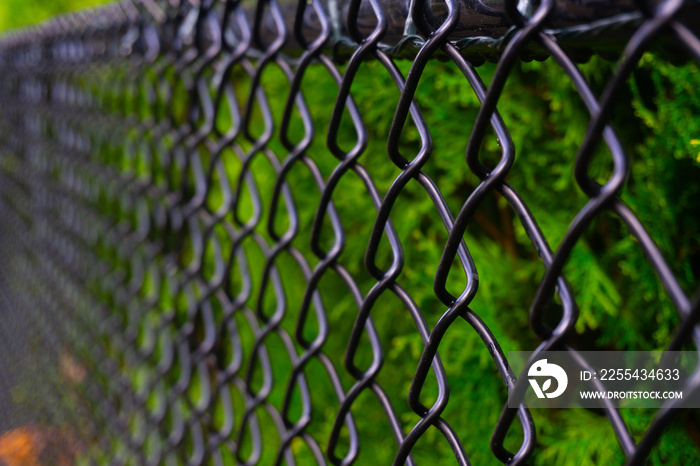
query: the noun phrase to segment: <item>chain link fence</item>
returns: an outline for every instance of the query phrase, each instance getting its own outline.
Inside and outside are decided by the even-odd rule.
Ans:
[[[0,387],[3,432],[32,423],[53,426],[43,443],[46,457],[114,464],[440,464],[448,458],[464,466],[475,456],[506,464],[546,464],[538,445],[542,424],[526,406],[507,408],[507,397],[521,397],[528,383],[511,372],[503,351],[504,330],[491,330],[508,315],[522,344],[508,349],[576,351],[589,346],[577,300],[576,276],[585,285],[586,270],[567,272],[566,265],[595,223],[609,218],[635,243],[677,314],[665,349],[696,347],[700,335],[698,302],[683,283],[697,284],[697,275],[682,278],[621,194],[633,174],[629,147],[613,126],[614,111],[645,54],[654,48],[676,64],[700,61],[697,1],[447,1],[441,2],[329,1],[134,0],[58,18],[42,26],[15,32],[0,40],[0,346],[3,371]],[[525,186],[522,195],[506,180],[520,170],[509,128],[499,113],[508,84],[523,60],[546,59],[583,103],[587,128],[576,153],[563,154],[585,199],[564,223],[568,226],[554,249],[525,199],[534,190],[561,197],[553,185]],[[624,413],[603,401],[596,416],[605,420],[612,443],[597,454],[600,461],[615,447],[629,464],[644,464],[681,411],[677,399],[654,412],[642,429],[630,430]],[[489,284],[505,295],[517,283],[533,283],[528,302],[514,302],[485,316],[477,299],[481,249],[495,246],[534,265],[530,279],[513,269],[510,283]],[[424,109],[440,109],[468,90],[478,102],[475,118],[454,122],[460,151],[440,151]],[[601,55],[619,62],[595,89],[577,64]],[[461,88],[447,89],[422,76],[438,62],[460,74]],[[491,398],[471,397],[461,378],[470,371],[480,371]],[[382,86],[393,86],[395,99],[366,106],[362,101]],[[490,423],[492,438],[471,438],[481,422]],[[700,371],[685,382],[688,393],[700,388]],[[517,244],[502,239],[515,227],[522,233]],[[635,318],[655,322],[653,304]],[[542,420],[556,430],[560,413]],[[333,101],[318,98],[331,83]],[[544,129],[534,114],[529,132]],[[448,170],[434,170],[434,164],[447,159]],[[483,231],[492,241],[469,241]],[[685,215],[698,215],[696,198]]]

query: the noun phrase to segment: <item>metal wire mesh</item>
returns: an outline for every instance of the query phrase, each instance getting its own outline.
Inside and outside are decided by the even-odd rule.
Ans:
[[[383,411],[387,421],[381,442],[395,442],[393,464],[416,464],[412,452],[422,438],[439,432],[459,464],[469,464],[464,432],[455,431],[444,417],[450,386],[439,352],[444,336],[460,321],[468,323],[479,336],[510,397],[521,396],[527,384],[512,373],[496,338],[471,305],[477,291],[477,266],[464,236],[482,202],[496,193],[504,199],[524,229],[545,270],[528,311],[518,310],[541,342],[534,350],[577,350],[566,340],[579,319],[575,296],[562,270],[588,225],[605,213],[615,215],[635,238],[676,309],[681,321],[669,350],[700,338],[698,303],[686,295],[652,238],[619,195],[629,176],[629,157],[609,121],[621,89],[657,35],[700,62],[700,44],[692,28],[679,19],[695,2],[607,2],[619,17],[605,21],[600,9],[581,21],[600,20],[593,26],[578,26],[575,18],[552,29],[566,2],[443,2],[439,11],[419,1],[404,5],[403,16],[384,2],[352,0],[347,5],[313,0],[289,4],[260,0],[249,6],[233,0],[133,1],[68,16],[10,36],[0,42],[0,213],[0,284],[2,348],[6,371],[0,391],[6,401],[25,383],[24,397],[38,403],[25,412],[4,400],[5,429],[26,423],[37,411],[55,425],[70,425],[88,457],[120,464],[353,464],[366,438],[356,422],[368,410]],[[551,248],[524,199],[504,179],[517,165],[509,131],[496,109],[507,79],[518,59],[550,56],[573,83],[590,114],[588,130],[573,164],[577,183],[588,198],[556,249]],[[465,122],[466,165],[480,179],[455,216],[440,192],[446,186],[424,172],[434,154],[430,131],[414,97],[430,58],[452,61],[482,103],[475,122]],[[446,234],[439,264],[432,265],[434,295],[443,307],[432,325],[426,311],[400,283],[412,264],[391,218],[412,215],[402,198],[410,185],[429,197]],[[393,115],[383,161],[397,168],[390,185],[379,187],[366,165],[368,132],[352,86],[362,63],[375,60],[395,83],[398,98],[381,110]],[[394,400],[377,380],[388,367],[381,340],[390,319],[411,319],[421,340],[407,398]],[[580,37],[623,28],[629,32],[618,67],[598,98],[571,57],[590,55]],[[523,465],[534,452],[537,428],[525,404],[518,409],[503,408],[490,443],[496,461]],[[633,439],[621,414],[609,404],[602,406],[629,464],[642,464],[677,411],[670,402],[658,412],[641,439]],[[357,235],[344,227],[343,205],[343,186],[350,178],[363,186],[365,200],[375,208],[362,270],[346,246]],[[339,88],[326,128],[316,128],[313,111],[301,89],[310,68],[323,68]],[[597,146],[603,144],[610,151],[612,170],[603,184],[588,176]],[[501,158],[493,163],[480,161],[480,149],[491,130],[500,142]],[[469,9],[491,20],[493,28],[465,33],[463,12]],[[488,87],[475,67],[486,59],[499,61]],[[285,89],[270,89],[263,76],[272,68],[282,75]],[[410,154],[400,140],[409,125],[420,135]],[[352,307],[354,319],[334,328],[328,317]],[[296,193],[314,191],[316,205],[297,205]],[[556,298],[561,310],[555,323],[545,320],[545,312]],[[268,99],[273,92],[285,92],[285,107],[273,108]],[[688,393],[700,388],[700,371],[685,382]],[[347,142],[340,134],[342,124],[354,128],[355,139]],[[328,299],[327,286],[342,289],[344,300]],[[448,275],[462,272],[461,288],[454,292]],[[346,348],[342,368],[329,344]],[[412,59],[406,76],[397,64],[398,55]],[[412,417],[397,415],[396,403],[408,403]],[[378,314],[396,313],[381,326],[374,324]],[[336,398],[318,400],[321,384]],[[505,447],[508,434],[520,440]],[[562,48],[567,39],[580,49]],[[459,406],[467,418],[471,406]]]

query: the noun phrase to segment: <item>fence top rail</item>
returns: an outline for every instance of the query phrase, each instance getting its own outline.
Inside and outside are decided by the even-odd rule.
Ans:
[[[203,49],[213,30],[225,38],[232,49],[241,36],[232,12],[239,11],[254,26],[255,46],[248,53],[263,50],[280,37],[284,38],[283,52],[291,61],[303,51],[300,41],[311,43],[324,36],[324,47],[331,50],[338,62],[347,59],[363,40],[375,32],[380,32],[379,48],[395,57],[413,58],[428,37],[446,21],[448,4],[459,11],[459,21],[449,31],[450,41],[475,64],[485,61],[497,61],[519,26],[518,14],[526,17],[532,13],[535,4],[528,0],[520,0],[515,11],[509,13],[506,0],[428,0],[426,4],[418,0],[322,0],[313,6],[305,0],[268,0],[240,2],[235,0],[125,0],[117,3],[62,15],[40,24],[12,31],[0,37],[0,66],[28,67],[57,58],[63,63],[81,64],[103,58],[121,58],[125,55],[145,56],[153,46],[177,49],[190,45]],[[545,29],[576,61],[587,61],[594,53],[606,57],[617,57],[622,48],[642,23],[656,3],[630,0],[555,0],[545,22]],[[685,3],[686,14],[681,15],[682,21],[693,32],[700,32],[700,0]],[[656,45],[670,61],[685,62],[687,55],[672,42],[661,38]],[[520,56],[524,59],[544,59],[548,55],[533,41]],[[108,41],[114,43],[114,34],[119,35],[122,46],[111,51],[100,45]]]

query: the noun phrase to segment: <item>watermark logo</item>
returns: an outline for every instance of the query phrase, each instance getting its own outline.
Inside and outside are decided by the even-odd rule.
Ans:
[[[689,351],[681,352],[585,351],[513,351],[508,353],[508,362],[514,374],[519,374],[518,391],[511,394],[508,399],[508,408],[520,408],[524,403],[530,408],[600,408],[601,404],[622,408],[660,408],[664,406],[676,408],[700,408],[700,391],[689,394],[688,390],[700,364],[698,353]]]
[[[535,393],[538,398],[555,398],[561,395],[566,389],[568,382],[568,378],[566,372],[559,365],[547,362],[547,359],[541,359],[533,364],[528,371],[529,381]],[[556,379],[557,383],[556,389],[552,392],[548,392],[552,384],[552,379]],[[542,386],[539,385],[536,379],[538,377],[547,377]]]

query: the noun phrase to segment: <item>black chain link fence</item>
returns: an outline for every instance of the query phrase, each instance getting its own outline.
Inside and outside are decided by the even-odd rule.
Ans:
[[[3,370],[0,386],[3,431],[37,421],[60,427],[58,453],[118,464],[376,464],[386,460],[357,457],[368,441],[388,445],[395,465],[430,461],[430,449],[416,456],[422,442],[446,442],[457,464],[469,464],[469,431],[454,430],[445,414],[449,390],[459,391],[440,358],[441,343],[451,328],[466,321],[478,335],[506,387],[494,395],[504,407],[508,396],[520,396],[528,383],[511,372],[497,339],[471,304],[477,292],[477,264],[464,237],[482,203],[497,193],[521,224],[544,271],[531,303],[501,313],[520,313],[540,342],[529,349],[577,351],[568,338],[579,317],[575,295],[562,270],[587,227],[603,214],[616,216],[641,248],[678,313],[680,322],[669,350],[700,339],[698,303],[686,295],[648,232],[619,195],[630,175],[627,151],[610,123],[617,97],[644,53],[657,43],[669,55],[700,62],[700,42],[695,34],[697,2],[670,0],[654,2],[482,1],[409,2],[300,0],[297,4],[266,0],[249,3],[232,0],[134,0],[64,17],[5,37],[0,43],[0,327]],[[504,180],[515,166],[515,148],[497,107],[507,79],[519,60],[550,56],[572,82],[590,114],[588,129],[572,164],[579,187],[588,197],[555,250],[551,248],[523,197]],[[476,121],[463,121],[467,169],[479,179],[455,214],[443,197],[444,183],[425,174],[434,155],[430,131],[414,96],[432,57],[455,64],[481,103]],[[426,264],[422,286],[433,291],[437,305],[413,301],[417,290],[401,287],[402,277],[420,264],[420,250],[406,246],[392,219],[411,215],[411,196],[429,196],[446,236],[434,239],[442,252],[439,263]],[[386,152],[368,161],[368,132],[353,84],[359,68],[368,61],[394,81],[397,99],[377,111],[387,114]],[[537,426],[526,405],[516,409],[502,408],[490,444],[494,461],[520,465],[534,459]],[[633,438],[620,412],[607,403],[601,407],[629,464],[643,464],[678,410],[671,401],[658,410],[641,438]],[[402,351],[414,373],[409,381],[378,382],[397,363],[384,357],[392,321],[411,320],[420,343]],[[594,54],[623,58],[601,93],[593,91],[575,63]],[[302,90],[307,74],[320,70],[337,85],[336,105],[320,110],[309,103],[314,89]],[[342,212],[354,202],[370,207],[366,239]],[[500,159],[480,161],[480,147],[492,133],[499,140]],[[396,169],[388,183],[375,181],[370,172],[377,161]],[[377,433],[362,431],[370,412],[387,418]],[[499,62],[487,86],[475,67],[486,61]],[[605,180],[588,175],[591,164],[610,165]],[[350,182],[362,185],[363,196],[343,197]],[[267,84],[265,73],[274,68],[282,88]],[[685,384],[689,393],[700,388],[700,371]],[[471,405],[459,405],[456,411],[469,422]],[[328,118],[327,129],[314,123],[319,110]],[[402,142],[408,127],[418,136],[409,145]],[[284,107],[270,104],[281,91]],[[608,162],[594,157],[605,146]]]

